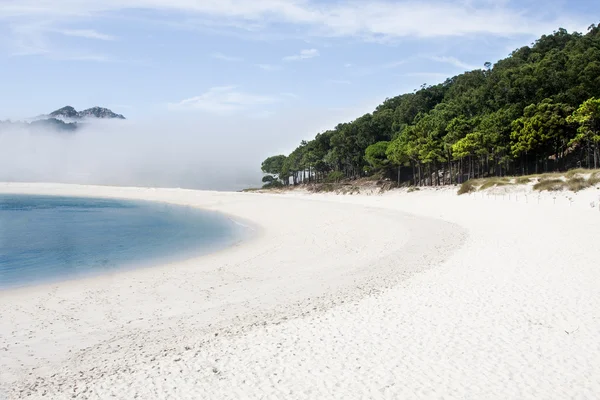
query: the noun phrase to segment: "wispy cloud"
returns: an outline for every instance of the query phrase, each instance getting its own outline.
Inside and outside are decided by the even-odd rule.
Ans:
[[[198,110],[218,114],[226,114],[242,110],[250,109],[255,107],[273,104],[280,100],[275,97],[248,93],[241,91],[235,86],[229,86],[212,87],[208,91],[200,95],[174,103],[169,104],[169,108],[173,110]]]
[[[53,59],[60,60],[89,61],[94,61],[105,62],[110,61],[110,57],[89,52],[82,53],[81,51],[66,49],[56,46],[48,36],[49,33],[57,33],[62,35],[89,39],[109,41],[117,39],[113,36],[104,34],[93,30],[83,29],[59,29],[53,26],[50,22],[43,21],[41,22],[34,22],[11,24],[9,26],[10,35],[7,41],[10,56],[42,56]]]
[[[298,54],[284,57],[283,60],[286,61],[296,61],[318,57],[320,54],[318,50],[316,49],[307,49],[303,50],[300,50],[302,51]]]
[[[434,0],[420,1],[381,1],[323,2],[316,0],[238,0],[234,1],[152,0],[105,0],[101,2],[63,0],[45,1],[33,0],[3,1],[0,10],[0,19],[27,17],[77,19],[130,9],[147,9],[180,13],[187,19],[197,17],[198,23],[234,27],[238,29],[259,31],[268,29],[281,31],[282,24],[294,24],[305,34],[324,37],[361,37],[367,39],[414,37],[429,37],[460,36],[476,34],[507,36],[522,35],[536,35],[553,30],[559,25],[569,29],[585,30],[588,16],[571,13],[567,10],[555,10],[551,13],[539,13],[535,10],[525,11],[513,8],[505,2],[479,1],[466,4],[464,0],[444,1]]]
[[[243,61],[242,58],[230,56],[220,53],[212,53],[210,56],[211,58],[224,61],[231,62],[238,62]]]
[[[107,41],[111,41],[116,40],[116,37],[111,35],[101,33],[94,30],[88,29],[57,29],[56,32],[66,36],[78,37],[82,38],[102,40]]]
[[[283,68],[279,65],[269,64],[256,64],[256,68],[257,67],[265,71],[277,71],[282,69]]]
[[[481,69],[483,66],[477,66],[463,62],[458,59],[454,57],[446,56],[429,56],[427,58],[433,61],[449,64],[454,66],[458,68],[461,68],[465,70],[470,70]]]

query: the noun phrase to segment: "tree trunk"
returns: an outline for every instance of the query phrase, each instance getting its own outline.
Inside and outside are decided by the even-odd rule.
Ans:
[[[469,156],[468,164],[469,163],[468,180],[469,180],[473,178],[473,167],[472,156]]]

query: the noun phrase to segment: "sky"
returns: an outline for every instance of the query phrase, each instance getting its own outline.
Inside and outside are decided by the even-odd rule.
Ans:
[[[0,119],[16,120],[36,116],[70,104],[79,110],[95,106],[107,107],[135,122],[127,127],[132,131],[151,126],[157,135],[172,136],[173,121],[180,123],[179,140],[205,147],[236,148],[250,154],[233,170],[251,172],[260,178],[259,164],[266,156],[293,150],[301,139],[309,139],[319,132],[373,110],[383,99],[414,90],[423,84],[436,84],[450,77],[508,56],[514,50],[559,27],[584,33],[589,25],[600,22],[600,2],[556,0],[369,1],[293,0],[0,0]]]

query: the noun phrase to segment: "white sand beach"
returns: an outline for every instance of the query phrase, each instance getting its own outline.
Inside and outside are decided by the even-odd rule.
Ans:
[[[206,192],[177,189],[122,188],[50,184],[5,184],[0,184],[0,193],[50,194],[154,200],[218,211],[255,225],[256,237],[226,250],[176,264],[126,271],[99,277],[0,292],[0,398],[101,399],[365,399],[600,399],[600,191],[592,188],[577,194],[534,194],[528,191],[479,193],[457,197],[455,188],[347,196],[303,193],[273,194]]]

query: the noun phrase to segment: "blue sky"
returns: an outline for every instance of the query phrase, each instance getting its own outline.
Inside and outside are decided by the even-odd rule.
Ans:
[[[260,162],[269,155],[292,151],[301,139],[309,139],[319,132],[373,110],[383,99],[414,90],[424,83],[435,84],[449,77],[507,56],[513,50],[561,27],[584,32],[590,24],[600,22],[600,1],[537,0],[371,1],[261,0],[0,0],[0,119],[20,119],[35,116],[69,104],[80,110],[94,106],[105,106],[143,125],[128,125],[135,138],[146,138],[142,132],[153,131],[157,136],[145,150],[153,156],[164,147],[172,147],[172,157],[164,162],[188,170],[229,168],[227,177],[238,186],[260,181]],[[163,135],[188,148],[192,160],[196,151],[204,151],[203,166],[185,167],[172,146],[158,140]],[[236,166],[218,164],[226,161],[214,154],[234,151]],[[137,144],[132,141],[129,148],[120,150],[125,160],[127,151],[137,152]],[[81,151],[93,158],[94,145]],[[174,120],[179,124],[175,133],[172,128]],[[57,155],[50,164],[65,158]]]
[[[68,103],[79,109],[101,104],[133,118],[145,118],[156,114],[183,113],[226,115],[245,114],[266,118],[286,110],[308,108],[343,109],[377,104],[386,97],[412,90],[423,83],[437,83],[447,77],[504,57],[517,47],[529,43],[539,35],[560,27],[583,32],[600,13],[600,3],[592,1],[567,2],[541,1],[360,1],[268,0],[135,0],[128,1],[25,0],[0,0],[0,66],[3,78],[0,102],[0,118],[20,118],[50,111]]]

